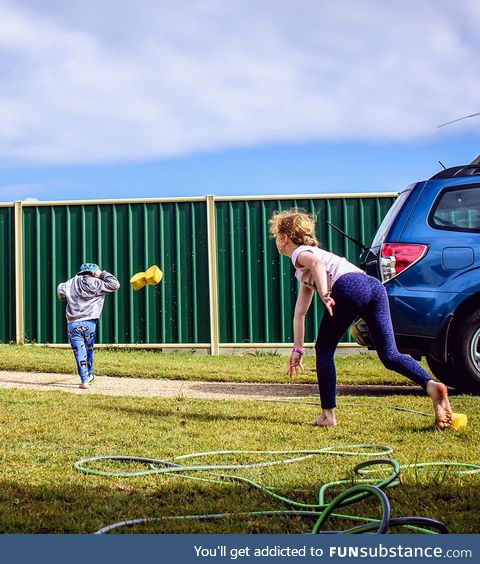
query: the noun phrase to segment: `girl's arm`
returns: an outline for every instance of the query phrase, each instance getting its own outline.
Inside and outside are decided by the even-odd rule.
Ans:
[[[294,348],[303,349],[305,329],[305,317],[311,304],[313,296],[313,290],[302,284],[301,284],[295,307],[293,324],[294,342]]]
[[[288,374],[292,377],[293,373],[298,374],[299,369],[303,369],[302,363],[305,328],[305,317],[311,304],[313,296],[313,290],[301,284],[296,303],[293,322],[294,342],[294,347],[290,356],[288,367]]]
[[[333,313],[333,307],[335,304],[334,300],[330,297],[330,292],[328,285],[327,273],[324,264],[311,252],[306,251],[299,254],[296,260],[297,264],[310,270],[317,290],[328,312],[332,317]]]

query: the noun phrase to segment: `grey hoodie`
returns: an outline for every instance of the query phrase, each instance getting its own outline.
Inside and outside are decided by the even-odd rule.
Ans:
[[[88,274],[84,275],[77,275],[63,283],[59,284],[57,288],[57,294],[59,298],[67,300],[66,313],[66,318],[68,323],[80,321],[99,319],[104,305],[105,294],[116,291],[121,285],[114,275],[103,270],[99,278],[94,277]]]

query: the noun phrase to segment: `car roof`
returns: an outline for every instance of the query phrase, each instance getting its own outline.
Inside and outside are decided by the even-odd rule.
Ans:
[[[480,165],[474,165],[471,164],[467,165],[462,165],[448,168],[432,176],[429,180],[450,178],[467,177],[480,176]]]

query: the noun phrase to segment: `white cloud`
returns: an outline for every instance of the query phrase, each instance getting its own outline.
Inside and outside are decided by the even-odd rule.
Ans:
[[[81,163],[137,160],[266,143],[318,140],[407,140],[450,134],[448,129],[436,130],[435,125],[480,110],[478,55],[480,40],[476,29],[480,8],[475,0],[453,3],[446,0],[387,2],[368,0],[319,1],[205,0],[154,1],[100,0],[94,2],[53,0],[0,1],[0,162]],[[454,125],[456,131],[480,127],[474,118]]]

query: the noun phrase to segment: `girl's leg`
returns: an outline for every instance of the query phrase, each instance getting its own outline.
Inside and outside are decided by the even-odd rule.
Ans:
[[[89,379],[87,364],[87,357],[82,328],[82,322],[78,322],[76,323],[69,323],[67,326],[68,337],[75,356],[78,372],[83,385]]]
[[[349,298],[347,288],[348,278],[342,277],[335,284],[332,290],[332,296],[335,301],[335,304],[332,317],[325,311],[319,330],[315,346],[316,356],[316,367],[322,411],[320,415],[309,423],[320,426],[331,426],[336,424],[335,414],[334,410],[336,405],[336,371],[334,363],[334,355],[339,342],[356,316],[354,307]]]
[[[452,412],[448,399],[447,387],[442,384],[435,382],[422,366],[411,357],[400,353],[397,348],[394,335],[387,294],[383,285],[375,278],[367,277],[372,289],[370,302],[363,308],[361,313],[366,322],[380,359],[386,368],[397,372],[407,377],[422,387],[432,399],[437,426],[443,429],[450,427]]]
[[[341,302],[337,301],[333,309],[335,315],[331,316],[325,310],[317,337],[315,346],[316,358],[316,368],[322,409],[332,409],[336,407],[336,371],[334,361],[334,355],[339,342],[342,337],[352,322],[355,316],[346,308],[342,308]]]
[[[379,357],[382,362],[387,369],[397,372],[407,377],[419,385],[425,390],[431,377],[418,362],[408,355],[402,354],[398,351],[395,340],[387,295],[384,287],[376,278],[368,277],[367,279],[371,287],[371,299],[363,309],[361,313],[367,325]]]

